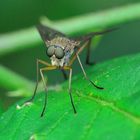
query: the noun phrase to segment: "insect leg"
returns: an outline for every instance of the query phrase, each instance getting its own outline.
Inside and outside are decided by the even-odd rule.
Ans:
[[[86,62],[87,65],[92,65],[96,63],[94,62],[90,62],[90,54],[91,42],[92,39],[90,39],[87,45],[87,49]]]
[[[77,53],[78,55],[86,46],[87,48],[86,60],[86,64],[91,65],[96,64],[93,62],[94,63],[90,62],[90,51],[92,38],[87,38],[89,39],[85,39],[84,42],[85,42],[80,48]],[[84,39],[84,38],[83,37],[83,39]],[[75,57],[76,57],[76,56],[75,55]]]
[[[87,80],[94,86],[99,89],[105,89],[102,87],[100,87],[94,84],[95,83],[88,78],[86,73],[84,69],[78,54],[76,54],[77,58],[81,68],[86,79]]]
[[[54,66],[51,66],[43,68],[40,69],[40,73],[43,83],[46,93],[45,94],[45,100],[43,109],[41,115],[41,117],[43,117],[45,109],[46,109],[47,99],[47,84],[45,83],[45,79],[43,73],[43,71],[52,70],[56,69],[58,67]]]
[[[95,36],[99,35],[103,35],[103,34],[111,32],[118,29],[119,28],[111,28],[113,29],[108,29],[103,31],[97,32],[92,32],[90,33],[77,38],[73,38],[74,40],[79,42],[79,41],[84,45],[79,46],[81,47],[77,49],[79,50],[75,53],[79,54],[85,47],[88,47],[87,56],[86,60],[87,64],[93,64],[89,62],[90,52],[90,45],[91,39]],[[76,56],[75,54],[69,64],[69,65],[73,65],[72,64],[76,58]]]
[[[75,60],[76,58],[76,53],[78,54],[83,51],[83,49],[87,46],[88,42],[88,40],[80,47],[72,58],[69,63],[69,66],[71,66]]]
[[[66,72],[65,73],[64,69],[61,69],[62,72],[65,80],[69,79],[68,78]]]
[[[75,114],[76,113],[77,113],[75,108],[74,103],[72,96],[71,89],[71,84],[72,72],[72,68],[70,67],[65,66],[64,68],[65,70],[69,70],[70,71],[69,76],[69,92],[71,103]]]
[[[39,63],[42,64],[47,65],[45,66],[50,66],[50,64],[42,60],[38,59],[37,58],[36,65],[36,73],[37,71],[36,75],[37,77],[35,89],[33,94],[31,98],[31,99],[28,100],[24,103],[31,102],[33,100],[36,94],[37,89],[39,81]]]

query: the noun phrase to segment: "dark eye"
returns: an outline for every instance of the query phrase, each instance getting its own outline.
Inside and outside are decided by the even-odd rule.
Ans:
[[[48,46],[47,52],[46,52],[49,57],[51,57],[54,53],[55,47],[54,46],[50,46],[49,48]]]
[[[64,52],[62,48],[61,47],[57,47],[55,51],[55,55],[58,59],[62,59],[64,56]]]

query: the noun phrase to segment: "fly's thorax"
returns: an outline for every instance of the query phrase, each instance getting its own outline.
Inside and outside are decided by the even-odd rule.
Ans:
[[[63,37],[57,37],[53,39],[52,39],[49,43],[48,45],[52,45],[61,46],[64,50],[67,46],[69,49],[73,49],[75,45],[72,41],[67,38]]]
[[[60,46],[66,51],[68,51],[73,52],[73,51],[76,45],[77,46],[81,43],[73,40],[71,40],[65,37],[57,37],[55,38],[50,41],[49,42],[47,46]]]

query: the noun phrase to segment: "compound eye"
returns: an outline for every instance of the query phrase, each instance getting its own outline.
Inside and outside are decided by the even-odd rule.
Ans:
[[[50,48],[49,46],[46,52],[46,53],[49,57],[53,56],[55,49],[55,47],[54,46],[50,46]]]
[[[63,58],[65,53],[64,52],[62,48],[61,47],[57,47],[55,51],[55,54],[56,58],[61,59]]]

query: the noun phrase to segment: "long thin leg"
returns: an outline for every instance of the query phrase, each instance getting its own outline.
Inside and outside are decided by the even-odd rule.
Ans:
[[[45,95],[45,100],[43,109],[41,114],[41,118],[44,114],[44,112],[46,108],[47,100],[47,86],[45,82],[44,76],[43,75],[43,71],[42,73],[43,69],[40,69],[40,72],[41,76],[44,86],[46,92]]]
[[[72,96],[71,89],[71,84],[72,72],[72,68],[68,67],[64,67],[65,70],[69,70],[70,71],[69,76],[69,92],[71,103],[75,114],[76,112],[77,114],[76,110]]]
[[[91,38],[87,40],[86,40],[84,44],[78,49],[76,53],[79,54],[81,52],[82,52],[85,47],[87,47],[87,53],[86,60],[86,64],[91,65],[96,64],[93,62],[92,64],[90,61],[90,46],[92,38]],[[71,66],[76,58],[76,54],[75,54],[71,60],[69,64],[69,66]]]
[[[71,101],[72,106],[74,110],[74,113],[76,113],[76,111],[73,100],[71,90],[71,83],[72,73],[72,69],[70,69],[69,80],[69,93]]]
[[[90,54],[91,44],[91,39],[90,39],[87,45],[87,49],[86,62],[87,65],[92,65],[96,63],[94,62],[90,62],[90,56],[91,52]]]
[[[111,32],[119,28],[111,28],[113,29],[109,29],[99,32],[92,32],[83,36],[76,38],[78,39],[75,38],[74,40],[82,42],[83,45],[79,47],[81,48],[78,48],[78,51],[76,53],[78,54],[86,47],[88,46],[91,47],[88,45],[90,40],[95,36],[98,35],[102,35],[106,33]],[[69,64],[69,66],[71,66],[76,58],[76,55],[74,55]],[[87,57],[87,62],[89,58],[88,58],[90,54],[88,53]],[[88,52],[89,52],[90,52],[90,48],[88,48]]]
[[[42,118],[43,116],[46,108],[47,100],[47,84],[45,83],[45,79],[43,73],[43,71],[52,70],[56,69],[58,67],[54,66],[50,66],[48,67],[47,67],[40,69],[40,73],[43,83],[46,93],[45,94],[45,100],[43,108],[41,115]]]
[[[84,69],[78,54],[76,54],[78,60],[84,75],[86,79],[87,80],[94,86],[99,89],[105,89],[102,87],[100,87],[96,85],[88,78],[86,73]]]
[[[76,58],[76,53],[79,54],[81,52],[82,52],[83,49],[87,46],[88,42],[88,39],[76,52],[75,54],[72,58],[69,63],[69,66],[71,66],[75,60]]]
[[[35,97],[38,85],[39,81],[39,63],[47,66],[50,66],[50,64],[42,60],[38,59],[37,58],[36,65],[36,77],[37,77],[35,89],[33,94],[31,98],[31,99],[28,100],[24,103],[31,102],[32,102]]]
[[[64,69],[61,69],[63,75],[65,80],[69,79],[68,78],[66,72],[65,73]]]

